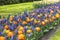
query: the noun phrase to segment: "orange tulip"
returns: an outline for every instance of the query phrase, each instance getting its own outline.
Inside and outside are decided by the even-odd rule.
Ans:
[[[25,21],[23,21],[22,24],[27,24],[27,22]]]
[[[18,29],[23,26],[18,26],[17,29]]]
[[[23,34],[23,31],[18,31],[18,34]]]
[[[20,27],[19,30],[22,31],[24,30],[24,27]]]
[[[41,30],[39,29],[41,28],[37,27],[34,29],[38,32]]]
[[[26,20],[28,22],[30,22],[31,21],[29,17],[27,17]]]
[[[59,18],[59,15],[58,12],[55,16],[55,18]]]
[[[9,37],[13,36],[13,32],[8,32],[7,35]]]
[[[24,34],[20,34],[19,36],[18,34],[18,40],[25,40],[25,35]]]
[[[8,25],[6,25],[5,24],[4,29],[8,29]]]
[[[1,36],[0,35],[0,40],[5,40],[5,37]]]
[[[27,32],[29,35],[32,31],[33,30],[27,30]]]
[[[14,20],[13,19],[13,16],[10,16],[10,21]]]

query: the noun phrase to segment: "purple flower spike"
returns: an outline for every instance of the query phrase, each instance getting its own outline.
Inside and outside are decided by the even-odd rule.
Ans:
[[[0,32],[0,37],[2,34],[2,32]]]
[[[12,35],[10,40],[14,40],[14,35],[13,37]]]

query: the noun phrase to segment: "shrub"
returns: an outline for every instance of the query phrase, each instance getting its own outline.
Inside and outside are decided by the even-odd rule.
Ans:
[[[12,4],[18,3],[29,2],[33,2],[34,0],[4,0],[0,0],[0,5]],[[37,1],[39,0],[35,0],[36,1]]]
[[[15,3],[19,3],[19,0],[0,0],[0,5],[3,5]]]

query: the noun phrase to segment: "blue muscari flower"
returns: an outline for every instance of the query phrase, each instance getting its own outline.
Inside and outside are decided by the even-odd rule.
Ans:
[[[53,15],[57,14],[56,13],[56,10],[55,9]]]
[[[36,27],[32,26],[32,30],[35,30],[35,28]]]
[[[30,15],[30,18],[33,18],[35,16]]]
[[[44,10],[42,8],[38,10],[40,11],[38,12],[43,13]]]
[[[47,8],[46,12],[49,13],[49,8]]]
[[[6,22],[6,25],[10,25],[10,21],[8,19]]]
[[[24,26],[24,32],[26,32],[27,28],[28,27]]]
[[[39,9],[38,10],[37,8],[36,13],[39,13]]]
[[[18,25],[22,25],[22,23],[20,22],[18,22]]]
[[[12,28],[13,26],[14,30],[17,26],[18,25],[12,24]]]
[[[2,32],[0,32],[0,37],[2,34]]]
[[[8,26],[11,31],[12,26],[10,25],[8,25]]]
[[[27,17],[28,17],[27,11],[24,11],[24,16]]]
[[[44,19],[44,15],[40,17],[40,21],[42,21]]]
[[[2,24],[2,20],[0,20],[0,24]]]
[[[10,40],[14,40],[14,36],[11,36]]]
[[[2,20],[2,23],[4,23],[8,20],[6,18]]]
[[[39,20],[41,18],[36,17],[36,20]]]
[[[36,15],[32,17],[34,18],[38,17],[36,16]]]
[[[16,28],[15,33],[16,35],[18,31],[18,30]]]
[[[31,25],[30,21],[27,25],[30,26],[31,26]]]
[[[18,18],[16,14],[13,19],[14,21],[18,21]]]
[[[23,20],[27,19],[23,16],[23,15],[19,17]]]
[[[9,28],[12,32],[14,30],[14,26],[10,25],[8,25]]]
[[[0,30],[3,31],[3,27],[4,26],[0,25]]]

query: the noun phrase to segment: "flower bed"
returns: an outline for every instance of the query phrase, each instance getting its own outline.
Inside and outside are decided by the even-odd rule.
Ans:
[[[55,28],[55,26],[59,24],[60,18],[59,19],[60,15],[60,3],[56,3],[58,4],[52,4],[48,6],[44,7],[34,10],[33,11],[29,13],[25,11],[24,14],[20,15],[13,15],[15,16],[8,15],[8,17],[6,18],[2,18],[4,19],[0,18],[0,40],[38,40],[38,38],[43,36],[44,34],[44,33],[48,32],[53,29]]]

